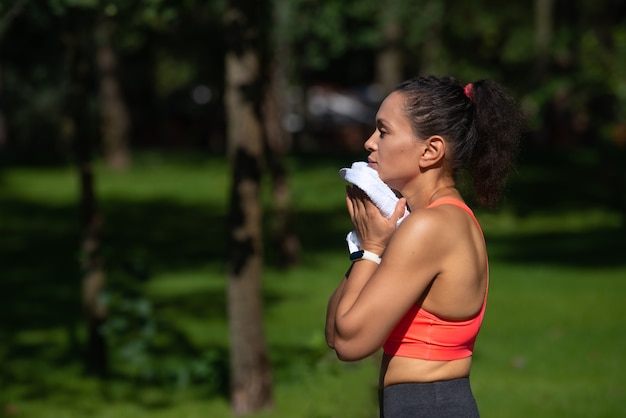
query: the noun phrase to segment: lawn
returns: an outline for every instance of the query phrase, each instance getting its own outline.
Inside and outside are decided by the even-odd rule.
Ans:
[[[0,405],[3,416],[55,418],[230,417],[227,395],[228,346],[225,299],[225,226],[229,170],[223,158],[139,154],[131,171],[117,174],[96,166],[97,191],[105,218],[104,238],[109,290],[105,296],[112,310],[108,327],[113,375],[102,381],[81,375],[83,332],[80,307],[80,283],[77,267],[77,180],[73,167],[11,167],[0,170],[0,299]],[[476,210],[484,228],[490,253],[491,283],[487,315],[476,348],[471,380],[483,417],[626,417],[626,335],[622,321],[626,314],[626,233],[623,215],[612,196],[626,191],[601,166],[602,154],[586,148],[526,158],[512,181],[508,200],[499,211]],[[302,156],[289,160],[296,223],[304,251],[300,265],[285,272],[272,266],[273,250],[268,244],[263,291],[265,328],[275,379],[275,410],[253,417],[298,418],[377,418],[377,357],[354,363],[340,363],[324,344],[323,327],[326,300],[348,265],[343,237],[350,226],[344,207],[342,182],[336,171],[355,156],[329,157]],[[266,186],[264,196],[268,217],[270,201]]]

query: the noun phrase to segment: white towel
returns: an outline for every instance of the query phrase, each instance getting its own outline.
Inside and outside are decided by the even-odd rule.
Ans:
[[[354,162],[350,168],[343,168],[339,170],[340,177],[358,187],[364,191],[385,217],[390,218],[395,210],[395,207],[399,199],[395,194],[379,177],[377,171],[368,166],[366,162],[361,161]],[[360,243],[356,231],[353,230],[348,233],[346,239],[350,253],[361,250]],[[396,227],[402,222],[409,213],[408,209],[405,209],[404,215],[396,222]]]

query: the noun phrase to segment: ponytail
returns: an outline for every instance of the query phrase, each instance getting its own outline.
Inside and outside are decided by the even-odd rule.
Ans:
[[[434,135],[441,135],[448,142],[450,151],[449,162],[453,176],[461,170],[466,170],[471,178],[477,203],[484,206],[493,207],[498,203],[509,172],[512,168],[517,154],[519,141],[524,119],[516,103],[502,86],[491,80],[482,80],[462,86],[454,77],[416,77],[404,82],[394,90],[406,95],[406,114],[418,138],[427,138]]]
[[[477,202],[483,206],[492,207],[498,204],[509,173],[513,167],[518,152],[521,133],[524,122],[524,118],[517,104],[505,89],[495,81],[489,80],[480,80],[472,84],[472,99],[474,111],[473,130],[476,138],[470,158],[466,165],[472,180]]]

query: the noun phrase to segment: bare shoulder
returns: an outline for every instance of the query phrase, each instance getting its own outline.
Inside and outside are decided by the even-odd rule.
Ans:
[[[383,257],[381,273],[385,274],[385,280],[396,288],[394,297],[404,302],[403,309],[416,301],[428,288],[428,294],[422,302],[424,308],[443,317],[456,318],[465,318],[474,314],[481,306],[484,294],[485,262],[486,253],[482,236],[473,219],[462,209],[453,205],[442,205],[413,211],[400,225],[390,241]]]
[[[438,208],[420,209],[413,212],[401,223],[389,242],[384,258],[397,269],[403,270],[395,273],[405,273],[402,277],[415,277],[415,275],[424,274],[424,280],[430,280],[441,271],[443,256],[450,252],[451,245],[453,245],[457,220],[455,215],[451,216],[446,209]]]
[[[459,252],[472,253],[474,248],[479,242],[480,238],[474,222],[463,209],[450,205],[442,205],[431,208],[418,209],[410,214],[400,225],[390,241],[385,255],[395,263],[401,264],[408,264],[406,269],[426,269],[427,274],[438,275],[450,266],[450,258],[454,259]]]
[[[460,208],[450,205],[441,205],[436,207],[419,209],[411,213],[401,224],[397,232],[398,238],[402,238],[416,240],[438,238],[437,241],[450,237],[455,237],[461,232],[467,223],[467,214]]]

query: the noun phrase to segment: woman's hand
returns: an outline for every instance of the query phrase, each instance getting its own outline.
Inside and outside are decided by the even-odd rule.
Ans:
[[[347,208],[361,244],[361,248],[382,256],[389,240],[395,231],[397,222],[404,213],[406,206],[406,198],[401,198],[397,204],[391,218],[387,219],[362,190],[355,186],[346,186],[346,198]]]

